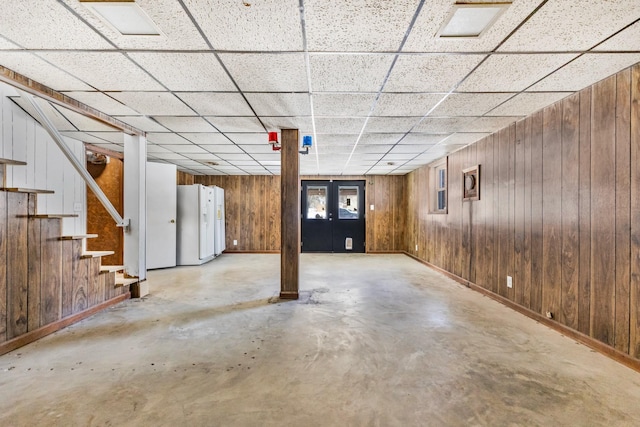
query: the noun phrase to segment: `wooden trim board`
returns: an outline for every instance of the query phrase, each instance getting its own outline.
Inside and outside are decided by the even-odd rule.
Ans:
[[[0,344],[0,355],[5,354],[28,344],[91,316],[111,306],[121,302],[131,297],[131,293],[126,293],[106,301],[95,306],[75,314],[26,333],[6,342]]]

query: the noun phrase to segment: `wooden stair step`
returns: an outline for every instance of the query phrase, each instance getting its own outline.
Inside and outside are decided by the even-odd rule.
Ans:
[[[9,165],[17,165],[22,166],[27,165],[27,163],[22,161],[14,160],[12,159],[0,158],[0,164]]]
[[[101,265],[100,270],[101,273],[114,272],[118,272],[124,270],[124,266],[122,265]]]
[[[93,258],[105,256],[113,255],[115,251],[86,251],[82,253],[81,258]]]
[[[139,282],[139,278],[127,278],[119,276],[115,278],[115,288],[119,287],[128,286],[135,283]]]
[[[75,218],[79,216],[78,214],[37,214],[33,215],[26,215],[26,217],[30,218],[41,219],[45,219],[66,218]],[[17,217],[24,217],[24,215],[20,215]]]
[[[62,236],[61,235],[60,240],[78,240],[90,238],[96,238],[99,236],[96,234],[85,234],[83,235],[68,235]]]
[[[2,187],[4,188],[0,188],[0,190],[4,191],[13,192],[23,193],[40,194],[54,194],[54,190],[38,189],[32,189],[20,187]]]

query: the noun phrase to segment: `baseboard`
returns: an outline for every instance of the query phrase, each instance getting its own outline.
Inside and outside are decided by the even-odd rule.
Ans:
[[[401,250],[396,250],[398,251],[368,251],[365,253],[370,254],[406,254],[406,252]]]
[[[419,258],[407,252],[403,252],[408,256],[434,270],[469,288],[486,296],[550,328],[555,330],[568,337],[583,344],[620,363],[640,373],[640,360],[607,345],[587,335],[559,323],[540,314],[518,304],[500,295],[494,293],[474,283],[453,274],[441,268]]]
[[[80,312],[21,335],[10,340],[0,344],[0,355],[5,354],[37,340],[93,315],[111,306],[130,298],[131,294],[128,292]]]
[[[223,251],[223,254],[280,254],[280,250],[274,251],[266,251],[246,250],[227,250]]]

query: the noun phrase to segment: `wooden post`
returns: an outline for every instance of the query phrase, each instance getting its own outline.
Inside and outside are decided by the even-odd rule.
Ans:
[[[298,130],[294,129],[282,129],[281,134],[281,242],[281,286],[280,299],[298,299],[299,273],[300,233],[300,196]]]

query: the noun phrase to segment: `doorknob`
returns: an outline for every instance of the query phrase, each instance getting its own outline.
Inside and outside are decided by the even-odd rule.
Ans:
[[[175,221],[176,220],[172,219],[171,218],[170,223],[175,223]]]

